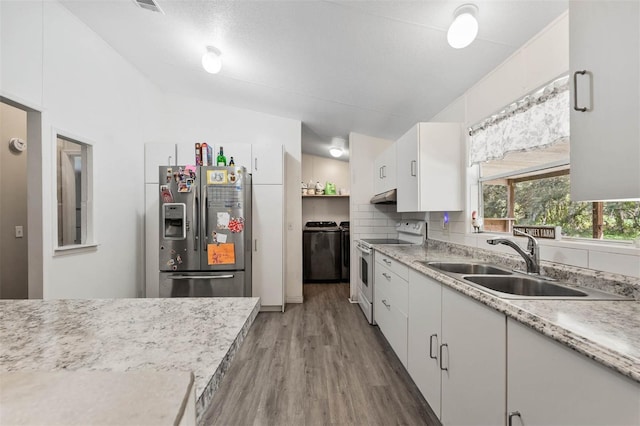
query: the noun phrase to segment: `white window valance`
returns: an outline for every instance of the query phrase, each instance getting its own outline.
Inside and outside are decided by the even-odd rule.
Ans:
[[[565,76],[551,83],[539,90],[510,105],[500,112],[486,119],[469,129],[470,139],[469,162],[474,164],[490,160],[503,158],[506,153],[517,151],[528,151],[549,146],[568,139],[570,127],[569,118],[570,108],[569,77]]]

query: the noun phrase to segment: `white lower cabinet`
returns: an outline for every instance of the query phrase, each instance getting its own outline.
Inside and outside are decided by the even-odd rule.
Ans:
[[[506,323],[505,316],[421,274],[410,271],[409,280],[408,371],[430,405],[444,425],[495,425],[504,424],[506,384]]]
[[[640,425],[640,384],[623,376],[510,318],[507,323],[508,363],[507,423],[514,426],[557,425]]]
[[[441,322],[442,285],[435,281],[411,269],[409,275],[409,312],[408,335],[408,371],[419,389],[437,416],[441,418],[441,371],[439,363],[439,346],[442,335]]]
[[[403,365],[407,367],[408,288],[407,278],[408,267],[377,252],[373,255],[375,259],[374,266],[374,313],[377,324]]]

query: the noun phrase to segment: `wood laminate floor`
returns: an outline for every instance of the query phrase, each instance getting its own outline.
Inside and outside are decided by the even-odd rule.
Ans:
[[[203,419],[204,425],[440,425],[436,417],[377,327],[369,325],[358,305],[349,303],[349,284],[304,284],[304,304],[288,304],[285,313],[260,313],[252,326]]]

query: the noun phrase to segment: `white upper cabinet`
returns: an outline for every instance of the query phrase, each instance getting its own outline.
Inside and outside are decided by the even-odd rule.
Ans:
[[[397,212],[440,211],[459,211],[463,209],[463,173],[462,126],[458,123],[418,123],[397,141]]]
[[[374,183],[374,195],[382,193],[397,188],[396,171],[396,144],[394,143],[385,149],[376,159],[374,166],[374,173],[373,177]]]
[[[251,167],[246,167],[252,171],[253,185],[262,184],[272,184],[279,185],[283,184],[284,158],[284,148],[282,145],[262,144],[252,144],[252,150]]]
[[[577,84],[572,84],[571,133],[571,201],[608,200],[640,198],[640,1],[571,1],[569,5],[570,29],[570,64],[571,76]]]
[[[176,165],[176,145],[172,143],[145,143],[145,183],[159,183],[159,166]]]

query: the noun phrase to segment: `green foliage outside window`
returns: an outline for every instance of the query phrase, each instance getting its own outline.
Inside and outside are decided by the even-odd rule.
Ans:
[[[514,189],[515,195],[514,214],[517,225],[545,225],[562,226],[562,235],[574,237],[592,238],[593,233],[592,202],[570,202],[570,186],[569,175],[560,176],[526,181],[516,183]],[[603,209],[603,223],[604,239],[621,240],[632,240],[640,236],[640,202],[605,202]],[[483,184],[484,218],[504,218],[507,214],[507,187],[503,185],[493,185]]]

